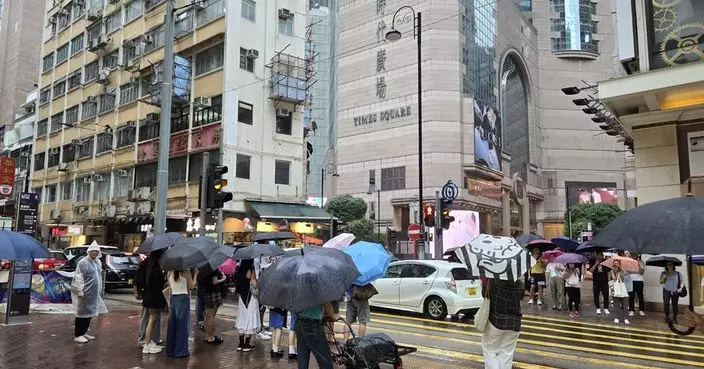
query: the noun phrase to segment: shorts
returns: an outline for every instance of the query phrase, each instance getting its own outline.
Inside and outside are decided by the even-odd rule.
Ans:
[[[296,323],[297,319],[297,314],[293,312],[291,312],[290,325],[290,329],[292,332],[295,328]]]
[[[206,309],[215,309],[220,307],[223,303],[222,298],[222,294],[219,292],[216,292],[212,293],[205,293],[203,297],[204,298],[205,306]]]
[[[546,284],[545,275],[541,273],[531,273],[530,278],[530,285],[533,286],[546,286]]]
[[[335,301],[331,302],[332,307],[335,314],[339,314],[339,301]]]
[[[287,327],[287,312],[284,310],[274,309],[270,309],[269,314],[269,324],[270,328],[277,329],[281,329]]]
[[[365,324],[369,323],[370,319],[370,308],[368,300],[355,300],[353,299],[347,303],[346,318],[347,322],[351,324],[354,323],[359,322],[359,324]]]

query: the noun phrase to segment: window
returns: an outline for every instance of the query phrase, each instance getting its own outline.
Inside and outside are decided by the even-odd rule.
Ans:
[[[44,203],[52,203],[57,201],[57,184],[53,184],[51,185],[47,185],[46,187],[45,196],[43,197]]]
[[[136,100],[138,92],[138,85],[133,83],[127,83],[120,86],[120,101],[119,99],[120,106]]]
[[[66,110],[66,118],[65,125],[69,126],[75,124],[79,119],[79,107],[80,106],[76,105]]]
[[[79,158],[83,158],[93,156],[93,151],[94,141],[93,137],[89,137],[84,139],[83,139],[78,151],[79,151],[78,156]]]
[[[93,187],[93,201],[100,201],[107,200],[109,196],[110,182],[110,173],[97,173],[92,177]]]
[[[105,132],[97,135],[96,155],[102,153],[112,150],[113,144],[113,134]]]
[[[69,91],[80,86],[81,86],[81,80],[82,74],[81,69],[78,69],[70,74],[67,78],[68,88]]]
[[[41,153],[35,154],[34,159],[34,169],[35,171],[42,170],[45,168],[45,162],[46,154],[47,153],[43,152]]]
[[[84,46],[84,35],[82,32],[81,34],[73,38],[70,43],[71,46],[70,49],[71,56],[83,50]]]
[[[116,50],[112,52],[103,56],[103,67],[112,69],[117,67],[119,63],[119,50]]]
[[[238,104],[238,122],[250,125],[253,125],[253,105],[245,102],[240,101]]]
[[[76,201],[80,202],[89,200],[90,196],[91,181],[85,179],[91,177],[87,176],[85,177],[81,177],[77,178],[76,183]]]
[[[102,23],[100,22],[96,22],[86,28],[86,37],[89,44],[93,39],[94,39],[101,35],[101,27]]]
[[[288,111],[287,114],[284,114],[280,111],[284,109],[280,109],[277,111],[276,124],[276,133],[280,134],[291,135],[292,133],[292,121],[293,115],[291,111]]]
[[[123,169],[127,174],[118,173],[118,171],[114,171],[115,179],[115,185],[113,191],[114,197],[127,197],[130,189],[132,189],[133,177],[134,170],[131,168],[127,169]]]
[[[117,137],[117,148],[120,148],[134,144],[136,137],[136,127],[132,125],[127,125],[118,129],[116,133]]]
[[[120,28],[121,22],[121,11],[118,10],[109,15],[104,18],[105,28],[106,35],[107,34],[109,34],[116,30]]]
[[[196,63],[195,67],[196,71],[195,75],[198,76],[219,68],[223,67],[224,55],[224,43],[220,44],[212,47],[197,54],[196,55]]]
[[[66,80],[63,78],[53,83],[54,84],[53,89],[53,98],[56,99],[56,98],[61,96],[65,94],[66,88]]]
[[[145,10],[149,10],[157,5],[158,5],[164,1],[165,0],[145,0]]]
[[[169,160],[168,169],[168,179],[169,183],[180,183],[186,181],[186,172],[188,167],[187,162],[187,156],[181,156],[183,157],[174,158]]]
[[[76,147],[74,144],[70,143],[69,144],[65,144],[62,148],[63,152],[62,163],[69,163],[75,160],[76,158]]]
[[[275,184],[290,185],[290,167],[291,163],[287,161],[276,160],[275,163],[275,181],[274,179]]]
[[[204,3],[206,8],[201,10],[197,12],[197,24],[200,25],[204,24],[224,14],[225,10],[225,0],[205,0]]]
[[[590,0],[551,0],[551,29],[556,35],[551,38],[552,51],[584,51],[594,53],[598,53],[597,41],[592,38],[596,31],[596,26],[597,22],[593,20],[594,11],[597,11]]]
[[[64,113],[62,112],[52,116],[51,119],[50,130],[52,133],[58,131],[62,129],[64,121]]]
[[[49,101],[51,97],[51,86],[50,86],[43,88],[40,92],[40,96],[39,100],[40,104],[45,103]]]
[[[71,4],[73,5],[72,11],[73,9],[73,18],[76,19],[83,15],[85,11],[85,3],[81,3],[77,1],[75,1]]]
[[[58,15],[58,22],[59,24],[57,28],[62,29],[68,26],[71,22],[71,12],[70,5],[68,5],[68,6],[62,9],[61,10]]]
[[[70,43],[66,43],[58,48],[56,52],[56,63],[57,65],[62,63],[68,59],[69,53],[69,47]]]
[[[66,181],[61,183],[61,196],[60,200],[65,201],[74,199],[73,198],[73,181]]]
[[[152,81],[153,75],[145,75],[140,77],[140,97],[143,97],[151,94],[153,86],[152,85]]]
[[[140,123],[139,138],[139,142],[148,140],[153,139],[159,136],[159,120],[153,121],[142,120]]]
[[[241,14],[242,18],[244,18],[253,22],[255,22],[256,18],[256,4],[255,0],[242,0],[241,10]]]
[[[294,32],[293,34],[294,22],[293,17],[290,17],[285,19],[279,18],[278,24],[279,32],[280,33],[289,36],[293,36]]]
[[[427,265],[413,264],[408,264],[401,274],[401,278],[426,278],[430,276],[437,271],[435,268]]]
[[[139,55],[138,50],[138,46],[141,42],[139,38],[136,38],[127,43],[123,44],[123,63],[127,64],[126,63],[131,60],[135,58]]]
[[[189,172],[189,181],[197,181],[202,172],[203,162],[203,153],[196,154],[190,155]],[[210,162],[217,161],[220,156],[219,154],[219,150],[213,150],[209,151],[210,157]]]
[[[99,67],[98,62],[97,60],[93,62],[86,65],[85,66],[85,81],[88,82],[98,78],[99,74]]]
[[[194,112],[193,126],[196,127],[214,122],[221,121],[222,119],[222,95],[211,97],[211,107],[198,110]]]
[[[93,99],[89,100],[87,100],[82,103],[82,119],[86,119],[94,117],[97,115],[97,103],[98,102]]]
[[[50,168],[58,165],[60,161],[60,147],[53,147],[48,150],[48,159],[47,168]]]
[[[175,23],[175,37],[178,38],[184,35],[193,31],[193,12],[187,11],[177,16]]]
[[[256,59],[250,56],[248,56],[248,50],[243,48],[240,48],[240,68],[246,70],[250,72],[254,72],[255,61]]]
[[[403,265],[397,265],[389,266],[383,278],[400,278],[403,270],[406,265],[402,264]]]
[[[155,187],[157,180],[157,163],[152,163],[144,165],[138,166],[135,169],[135,188],[142,187]]]
[[[148,37],[150,41],[144,44],[144,52],[147,53],[160,47],[164,45],[164,30],[162,26],[157,26],[159,27],[153,29],[144,34]]]
[[[375,180],[376,174],[376,170],[369,170],[369,180],[370,190],[372,187],[370,186],[374,185],[375,188],[376,186],[376,178]]]
[[[42,66],[42,71],[44,72],[49,70],[53,68],[54,62],[54,56],[53,52],[44,57],[43,59]]]
[[[127,23],[135,19],[141,15],[142,13],[142,1],[140,0],[135,0],[125,6],[125,23]]]
[[[381,191],[397,190],[406,189],[405,166],[401,166],[403,167],[383,168],[381,170]]]
[[[236,156],[236,178],[246,179],[250,179],[251,156],[238,154]]]
[[[99,96],[99,113],[102,114],[112,110],[115,108],[116,100],[116,96],[114,92],[112,93],[104,93],[100,95]]]

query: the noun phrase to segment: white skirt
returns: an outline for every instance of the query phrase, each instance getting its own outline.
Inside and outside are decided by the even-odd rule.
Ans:
[[[259,332],[261,328],[259,305],[258,299],[254,296],[252,296],[247,307],[240,296],[238,299],[238,314],[236,326],[239,334],[253,334]]]

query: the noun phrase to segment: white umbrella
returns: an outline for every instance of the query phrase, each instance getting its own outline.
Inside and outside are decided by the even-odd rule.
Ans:
[[[517,243],[516,240],[510,237],[503,237],[484,234],[481,234],[465,246],[460,247],[455,250],[456,255],[467,267],[472,276],[479,277],[484,276],[488,278],[515,281],[520,279],[525,272],[529,270],[537,262],[528,251]]]
[[[334,248],[340,250],[342,250],[351,244],[355,237],[352,233],[342,233],[332,238],[326,242],[323,246],[325,248]]]

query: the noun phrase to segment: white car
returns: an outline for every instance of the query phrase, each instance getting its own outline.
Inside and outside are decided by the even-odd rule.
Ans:
[[[481,305],[483,300],[479,278],[473,278],[463,264],[442,260],[406,260],[391,263],[384,277],[376,280],[373,284],[379,293],[370,299],[370,305],[375,307],[421,313],[433,319],[444,320],[448,314],[455,315],[460,313],[467,314],[473,314]]]

